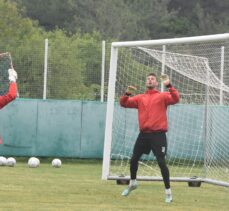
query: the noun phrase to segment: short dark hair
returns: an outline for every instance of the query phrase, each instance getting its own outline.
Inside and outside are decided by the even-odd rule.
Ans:
[[[153,76],[157,78],[156,74],[154,73],[150,73],[146,76],[148,77],[149,76]]]

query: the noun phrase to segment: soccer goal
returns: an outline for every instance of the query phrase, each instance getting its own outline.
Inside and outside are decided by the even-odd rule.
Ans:
[[[181,38],[156,40],[146,41],[118,42],[112,42],[109,79],[104,150],[102,178],[115,180],[124,179],[129,180],[129,163],[135,141],[139,132],[137,114],[137,110],[122,108],[119,104],[119,99],[124,93],[128,85],[132,85],[138,88],[136,94],[145,92],[145,82],[147,74],[152,72],[159,76],[163,74],[169,75],[172,84],[180,93],[180,103],[169,107],[167,112],[169,125],[169,130],[167,134],[168,144],[167,161],[170,171],[171,181],[197,181],[210,183],[229,187],[229,68],[229,34],[223,34]],[[144,155],[139,162],[139,166],[137,180],[162,180],[160,170],[152,153],[148,155]],[[166,89],[160,84],[159,91],[166,91]]]

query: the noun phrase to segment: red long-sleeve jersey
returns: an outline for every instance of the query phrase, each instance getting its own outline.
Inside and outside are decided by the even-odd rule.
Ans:
[[[8,93],[2,96],[0,96],[0,109],[1,109],[6,105],[15,99],[17,95],[17,86],[16,82],[12,82],[14,83],[10,83],[9,89]]]
[[[169,87],[169,92],[158,92],[160,91],[154,89],[152,90],[147,90],[144,94],[140,94],[132,97],[126,96],[128,95],[121,96],[120,100],[120,104],[122,107],[129,108],[134,108],[138,109],[138,118],[140,131],[145,132],[164,131],[165,133],[168,129],[168,125],[166,112],[167,110],[167,106],[175,104],[180,101],[179,100],[179,94],[177,90],[173,87]]]

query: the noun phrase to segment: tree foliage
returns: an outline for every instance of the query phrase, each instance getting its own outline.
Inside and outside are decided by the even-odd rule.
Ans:
[[[218,0],[194,0],[190,1],[178,0],[120,0],[116,1],[110,0],[68,0],[64,2],[61,0],[14,0],[20,7],[24,9],[26,16],[39,21],[39,24],[47,30],[52,30],[57,27],[66,31],[70,34],[75,32],[90,33],[97,31],[101,33],[103,39],[113,38],[120,40],[136,40],[185,36],[222,33],[227,32],[229,28],[229,19],[227,14],[229,9],[229,2],[226,0],[216,1]]]
[[[49,40],[48,81],[47,94],[49,98],[62,99],[99,99],[98,90],[100,89],[101,51],[101,38],[99,33],[84,34],[80,33],[75,33],[70,36],[64,31],[60,29],[56,29],[48,32],[38,26],[37,22],[22,16],[15,4],[4,0],[0,0],[0,25],[1,29],[0,38],[0,46],[1,52],[9,51],[12,54],[14,66],[18,72],[19,78],[18,82],[19,90],[24,94],[20,97],[42,98],[43,92],[44,64],[44,41],[47,37]]]

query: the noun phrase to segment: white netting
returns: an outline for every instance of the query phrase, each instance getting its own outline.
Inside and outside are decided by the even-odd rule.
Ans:
[[[12,68],[12,61],[10,53],[6,52],[8,53],[0,53],[0,95],[3,95],[7,93],[8,91],[9,82],[8,75],[8,69],[11,68]]]
[[[228,78],[229,58],[229,45],[228,41],[213,42],[193,44],[179,44],[166,46],[166,50],[162,52],[162,46],[152,47],[123,47],[118,48],[117,72],[115,90],[115,101],[113,119],[109,177],[124,175],[129,176],[129,161],[131,157],[134,144],[139,132],[137,116],[137,110],[133,109],[126,109],[119,106],[119,97],[125,92],[127,85],[135,85],[138,89],[137,94],[145,92],[145,82],[147,74],[152,72],[159,76],[164,68],[164,73],[168,74],[174,87],[179,91],[181,98],[179,104],[168,107],[169,132],[167,133],[168,145],[167,162],[169,166],[171,177],[189,178],[195,176],[202,178],[208,178],[229,183],[229,130],[227,126],[229,122],[229,116],[228,97],[229,90],[227,76]],[[162,177],[154,157],[152,153],[149,155],[143,155],[139,164],[138,177]],[[219,79],[224,72],[224,80]]]
[[[16,42],[15,47],[10,45],[9,43],[14,43],[12,39],[7,42],[0,42],[0,49],[2,52],[10,51],[12,56],[14,67],[18,74],[18,78],[17,83],[20,94],[20,98],[29,98],[42,99],[44,95],[44,89],[47,91],[46,96],[47,99],[61,99],[88,100],[99,101],[101,98],[101,87],[104,91],[104,99],[106,102],[107,94],[108,68],[109,61],[110,45],[106,43],[106,49],[104,50],[105,58],[105,64],[102,64],[102,43],[99,41],[91,39],[85,40],[75,37],[74,39],[66,39],[64,42],[62,39],[53,37],[48,40],[47,50],[45,47],[45,40],[41,39]],[[104,84],[101,85],[101,80],[102,76],[101,69],[103,65],[105,71],[104,78]],[[0,69],[6,64],[6,55],[3,62],[3,57],[0,58]],[[47,65],[47,78],[45,78],[44,70]],[[48,81],[44,87],[44,81]]]

